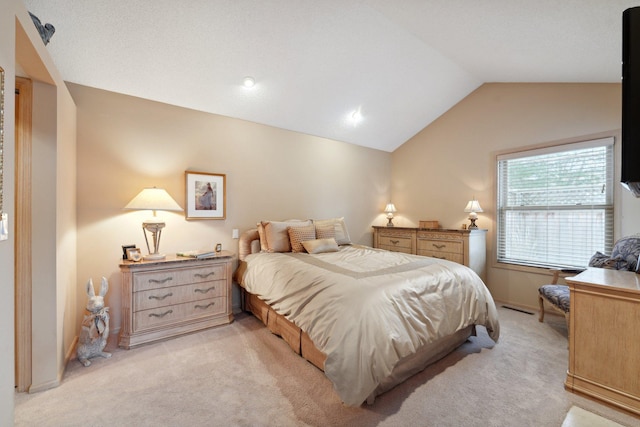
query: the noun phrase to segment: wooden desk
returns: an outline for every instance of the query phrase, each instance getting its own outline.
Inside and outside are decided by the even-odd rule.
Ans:
[[[565,278],[570,290],[571,306],[570,310],[569,367],[565,384],[567,390],[583,394],[633,413],[640,416],[640,275],[633,272],[594,268],[590,268],[579,275]]]

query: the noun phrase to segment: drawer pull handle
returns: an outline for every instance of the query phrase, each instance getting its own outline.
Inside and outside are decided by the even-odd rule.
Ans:
[[[446,245],[444,244],[432,244],[435,248],[440,249],[442,249],[446,247]]]
[[[399,243],[399,240],[390,240],[391,243],[395,245]]]
[[[173,280],[173,277],[168,277],[166,278],[161,280],[155,279],[149,279],[148,282],[151,283],[163,284],[169,281]]]
[[[173,310],[169,310],[165,312],[160,314],[152,313],[149,314],[148,317],[154,317],[161,318],[173,312]]]
[[[208,277],[216,274],[214,270],[213,272],[212,272],[205,274],[198,273],[194,274],[195,277],[202,278],[208,278]]]
[[[195,305],[194,308],[199,309],[206,309],[210,307],[211,306],[215,305],[215,302],[212,302],[206,305]]]
[[[173,294],[171,293],[169,293],[162,296],[149,295],[148,299],[151,300],[155,299],[161,301],[168,297],[173,296]]]
[[[212,290],[215,290],[215,286],[212,286],[212,287],[205,289],[196,289],[195,288],[194,293],[207,293]]]

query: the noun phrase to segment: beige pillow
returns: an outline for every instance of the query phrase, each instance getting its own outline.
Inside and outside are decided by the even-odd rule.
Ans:
[[[267,252],[290,252],[291,250],[290,242],[287,228],[290,226],[307,226],[313,223],[309,220],[304,221],[298,220],[291,220],[287,221],[263,221],[261,222],[264,229],[265,239],[267,243]]]
[[[305,226],[289,226],[287,229],[290,241],[292,252],[305,252],[305,248],[303,247],[302,242],[310,240],[314,240],[316,237],[316,230],[314,225],[312,224]]]
[[[328,252],[335,252],[339,250],[337,242],[334,238],[330,238],[326,239],[318,239],[301,242],[308,253],[313,254]]]
[[[322,220],[313,220],[313,222],[316,226],[316,227],[320,226],[321,227],[329,225],[333,225],[335,230],[335,239],[338,245],[351,244],[351,242],[346,225],[344,221],[344,216],[339,218],[335,218]]]
[[[264,228],[264,227],[261,222],[257,222],[257,227],[259,235],[260,247],[261,251],[265,252],[268,251],[268,245],[266,239]]]
[[[316,233],[316,238],[321,239],[334,238],[334,240],[336,236],[335,227],[332,223],[328,225],[320,226],[316,225],[315,227]]]

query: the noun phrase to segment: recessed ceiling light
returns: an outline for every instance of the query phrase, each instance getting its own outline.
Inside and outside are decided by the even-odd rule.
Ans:
[[[351,114],[351,120],[355,123],[357,123],[361,121],[363,117],[361,112],[361,108],[359,107],[358,109],[353,111]]]
[[[252,77],[248,76],[243,79],[243,83],[244,87],[249,88],[250,88],[254,87],[255,83],[255,79]]]

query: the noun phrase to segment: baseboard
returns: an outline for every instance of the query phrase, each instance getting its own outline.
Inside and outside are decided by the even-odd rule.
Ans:
[[[58,379],[44,383],[36,385],[32,384],[29,388],[28,393],[36,393],[44,391],[58,387],[60,385],[61,377],[58,378]]]

